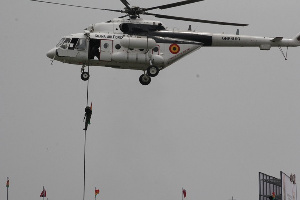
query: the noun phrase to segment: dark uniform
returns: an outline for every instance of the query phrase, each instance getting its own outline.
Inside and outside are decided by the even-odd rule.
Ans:
[[[92,113],[92,108],[88,106],[85,108],[85,118],[84,116],[85,122],[85,128],[82,130],[87,130],[88,126],[90,123],[90,121]]]

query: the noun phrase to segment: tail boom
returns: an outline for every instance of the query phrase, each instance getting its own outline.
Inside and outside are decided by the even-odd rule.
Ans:
[[[212,37],[212,46],[221,47],[258,47],[262,50],[268,50],[272,47],[295,47],[300,46],[300,34],[298,35],[293,39],[288,39],[281,37],[273,37],[275,38],[268,37],[250,36],[244,35],[222,34],[213,34]]]

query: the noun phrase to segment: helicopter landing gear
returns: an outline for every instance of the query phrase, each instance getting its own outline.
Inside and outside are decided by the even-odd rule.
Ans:
[[[85,81],[89,80],[90,75],[89,72],[85,72],[84,69],[86,67],[84,64],[81,69],[81,78],[84,82]]]
[[[81,75],[81,79],[84,81],[90,80],[89,79],[90,76],[88,72],[82,72]]]
[[[150,77],[154,77],[158,75],[159,73],[159,68],[153,65],[149,66],[147,69],[147,73]]]
[[[147,74],[142,74],[139,79],[139,80],[142,85],[148,85],[151,81],[151,77]]]
[[[139,80],[142,85],[146,85],[150,84],[151,80],[151,77],[156,77],[159,73],[160,69],[157,66],[151,65],[143,72],[145,73],[141,75],[139,79]]]

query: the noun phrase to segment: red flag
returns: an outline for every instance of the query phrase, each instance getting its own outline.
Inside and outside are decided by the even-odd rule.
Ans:
[[[186,190],[184,189],[182,190],[183,194],[183,197],[186,198]]]
[[[8,189],[9,185],[9,179],[7,179],[6,186]]]
[[[40,195],[40,197],[46,197],[46,191],[43,187],[43,190]]]
[[[98,195],[100,191],[98,190],[100,189],[95,189],[95,196]]]

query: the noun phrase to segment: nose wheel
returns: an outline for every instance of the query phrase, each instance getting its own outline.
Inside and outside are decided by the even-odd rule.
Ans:
[[[87,66],[83,65],[81,69],[81,78],[84,82],[85,81],[89,80],[90,76],[89,72],[89,68],[88,67],[88,72],[85,72],[85,67]]]
[[[81,78],[84,82],[85,81],[89,80],[90,74],[87,72],[82,72],[81,74]]]

